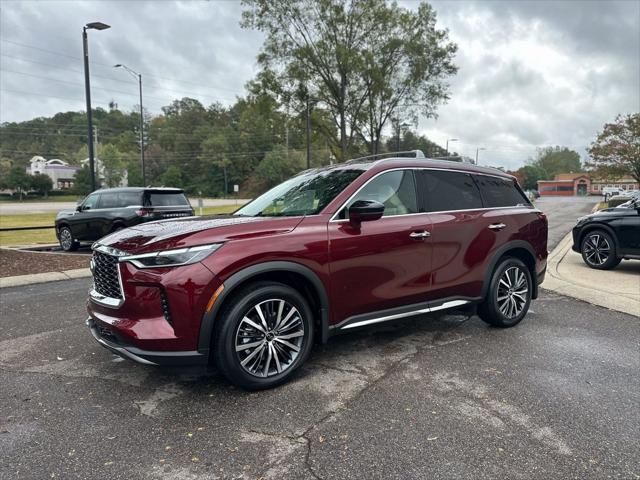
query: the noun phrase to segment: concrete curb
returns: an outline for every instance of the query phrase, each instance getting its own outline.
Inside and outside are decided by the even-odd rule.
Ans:
[[[635,270],[638,264],[632,265],[631,268],[625,269],[605,271],[591,269],[584,264],[579,254],[571,249],[573,243],[572,234],[568,233],[548,257],[547,276],[541,287],[568,296],[579,299],[592,304],[640,317],[640,279]]]
[[[22,286],[41,283],[66,280],[90,277],[92,272],[87,268],[80,269],[75,269],[58,272],[50,272],[26,275],[22,275],[9,277],[0,278],[0,288],[4,288]]]

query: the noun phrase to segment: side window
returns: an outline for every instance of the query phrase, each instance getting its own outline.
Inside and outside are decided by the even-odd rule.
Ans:
[[[121,192],[117,194],[117,201],[118,207],[122,208],[132,206],[142,206],[142,197],[141,193],[133,192]]]
[[[386,207],[382,216],[406,215],[404,214],[418,213],[415,180],[414,175],[412,170],[398,170],[381,174],[366,184],[350,202],[347,208],[357,200],[374,200],[381,203]],[[346,210],[340,213],[340,218],[346,218]]]
[[[88,210],[95,209],[97,208],[98,200],[100,196],[100,194],[91,194],[85,199],[82,205],[82,210]]]
[[[425,205],[425,211],[430,212],[478,209],[483,207],[480,193],[471,175],[463,172],[459,172],[432,170],[423,170],[423,193]]]
[[[489,208],[500,207],[506,207],[517,206],[518,204],[525,205],[529,205],[530,203],[517,187],[514,181],[505,179],[483,175],[475,175],[475,179],[480,189],[485,206]]]
[[[117,197],[117,193],[102,193],[99,204],[99,208],[117,208],[118,206]]]

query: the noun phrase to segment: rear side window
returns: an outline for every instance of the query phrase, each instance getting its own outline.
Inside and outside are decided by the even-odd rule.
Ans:
[[[489,208],[502,207],[508,207],[520,205],[529,205],[529,202],[517,187],[514,181],[500,178],[481,175],[475,175],[475,179],[479,187],[484,203],[485,207]]]
[[[142,194],[139,192],[121,192],[117,194],[118,199],[117,202],[119,207],[142,206]]]
[[[186,206],[190,205],[186,197],[183,193],[163,193],[153,192],[148,194],[149,202],[151,206]]]
[[[425,205],[425,212],[431,212],[478,209],[483,207],[480,193],[471,175],[461,172],[430,170],[421,171],[422,178],[421,187]]]

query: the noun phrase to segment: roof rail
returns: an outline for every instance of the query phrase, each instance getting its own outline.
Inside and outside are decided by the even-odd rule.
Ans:
[[[371,155],[360,157],[353,159],[348,160],[348,161],[344,163],[353,163],[365,160],[371,160],[380,157],[389,156],[394,157],[408,154],[412,154],[415,156],[412,158],[426,158],[424,154],[421,150],[411,150],[409,151],[404,151],[383,153]]]

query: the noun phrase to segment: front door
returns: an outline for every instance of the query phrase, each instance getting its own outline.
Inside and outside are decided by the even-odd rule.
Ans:
[[[429,285],[430,249],[428,236],[431,225],[428,214],[419,213],[414,171],[406,169],[383,172],[371,180],[357,193],[328,225],[332,301],[332,315],[334,324],[352,316],[384,310],[425,301]],[[364,222],[355,226],[349,223],[347,209],[356,200],[376,200],[386,205],[383,217],[377,220]]]

